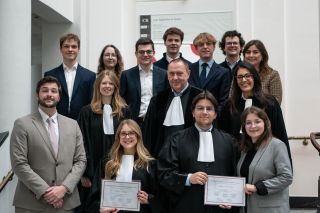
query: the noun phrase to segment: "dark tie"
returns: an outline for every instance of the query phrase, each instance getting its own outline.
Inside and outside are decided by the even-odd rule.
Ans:
[[[200,78],[201,88],[204,88],[205,83],[206,79],[206,69],[208,65],[207,63],[204,63],[200,66],[202,66],[202,70],[200,74]]]

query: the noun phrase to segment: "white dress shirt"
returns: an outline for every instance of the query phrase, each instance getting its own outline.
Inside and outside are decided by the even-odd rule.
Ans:
[[[69,102],[69,107],[70,109],[70,105],[72,96],[73,89],[76,73],[77,68],[78,64],[77,61],[72,67],[72,68],[67,67],[63,62],[63,65],[64,73],[67,85],[68,90]]]
[[[39,106],[38,109],[38,110],[42,118],[42,119],[47,131],[49,131],[48,127],[48,123],[47,121],[49,117]],[[53,123],[54,128],[57,138],[59,138],[59,130],[58,125],[57,114],[58,116],[57,112],[52,116],[51,117],[53,120],[52,125]]]
[[[141,87],[141,102],[140,106],[139,117],[144,117],[147,111],[148,106],[153,95],[153,73],[152,75],[153,70],[153,66],[151,66],[150,70],[144,70],[139,66],[140,83]]]

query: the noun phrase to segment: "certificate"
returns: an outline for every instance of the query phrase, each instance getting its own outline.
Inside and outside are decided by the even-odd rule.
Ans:
[[[245,185],[245,178],[240,177],[218,176],[210,176],[209,174],[207,183],[205,185],[205,195],[204,204],[209,205],[216,205],[225,204],[233,206],[245,206],[245,193],[244,189]]]
[[[138,191],[140,191],[141,185],[141,183],[137,181],[131,182],[120,182],[112,180],[102,180],[101,197],[100,207],[103,208],[117,208],[118,210],[139,211],[140,211],[140,203],[137,197]]]

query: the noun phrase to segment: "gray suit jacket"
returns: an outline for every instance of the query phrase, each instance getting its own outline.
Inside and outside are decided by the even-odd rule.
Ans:
[[[247,196],[247,213],[289,213],[289,186],[292,182],[292,172],[291,165],[286,147],[284,143],[278,139],[272,138],[270,142],[259,148],[252,161],[249,167],[248,184],[254,184],[261,180],[262,180],[268,191],[268,195],[264,196],[258,195],[257,193]],[[247,153],[242,152],[237,168],[237,173],[240,177],[240,169]]]
[[[72,209],[81,204],[80,203],[78,191],[76,186],[85,169],[86,163],[86,157],[83,145],[82,136],[80,129],[77,122],[59,114],[57,118],[59,131],[59,148],[57,157],[55,157],[48,133],[41,116],[39,112],[17,119],[14,124],[10,142],[10,153],[12,169],[18,178],[18,182],[14,198],[13,204],[17,207],[33,210],[43,210],[49,207],[50,204],[45,203],[42,197],[48,187],[56,185],[64,185],[71,191],[64,196],[63,209],[68,210]]]

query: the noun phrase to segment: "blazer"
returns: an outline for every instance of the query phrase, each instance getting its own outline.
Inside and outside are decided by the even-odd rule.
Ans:
[[[169,62],[168,62],[166,57],[166,53],[163,53],[163,57],[157,61],[153,63],[156,66],[161,68],[165,70],[167,70]],[[184,61],[188,64],[189,68],[192,63],[184,58],[182,57],[182,53],[180,53],[180,58],[184,60]]]
[[[202,87],[200,80],[199,73],[200,73],[199,68],[199,61],[195,63],[194,63],[190,66],[191,74],[190,72],[189,82],[191,85],[202,89],[207,90],[212,93],[217,100],[219,105],[218,110],[218,112],[220,112],[226,101],[228,97],[231,83],[230,80],[230,74],[228,70],[214,62],[207,76],[204,86]]]
[[[85,169],[86,163],[86,157],[80,129],[77,122],[59,114],[57,118],[59,131],[59,148],[57,157],[55,157],[48,132],[43,122],[41,115],[39,112],[17,119],[14,124],[10,142],[10,154],[12,169],[18,178],[18,182],[13,202],[14,206],[36,211],[42,211],[48,208],[48,204],[43,200],[42,196],[50,186],[59,185],[65,185],[69,190],[63,199],[64,200],[62,208],[66,210],[70,210],[80,205],[79,194],[76,186],[80,179]]]
[[[254,184],[259,181],[263,181],[263,183],[267,189],[268,193],[267,195],[258,195],[257,193],[247,196],[247,213],[289,213],[289,186],[293,181],[291,165],[285,144],[278,139],[272,138],[270,142],[265,145],[262,145],[257,151],[249,167],[248,184]],[[237,167],[237,173],[240,177],[240,169],[247,153],[242,152]]]
[[[128,70],[122,71],[120,79],[120,92],[121,96],[125,99],[126,103],[128,104],[132,119],[137,119],[139,115],[141,102],[141,87],[139,69],[138,65]],[[164,90],[168,87],[168,83],[166,71],[158,67],[153,66],[153,77],[152,75],[153,83],[153,96]]]
[[[61,85],[62,89],[60,96],[60,100],[57,106],[58,113],[71,118],[77,120],[80,111],[82,107],[90,103],[92,98],[93,92],[93,88],[94,82],[96,78],[96,74],[93,72],[79,65],[78,65],[75,78],[70,106],[69,109],[69,98],[67,85],[64,73],[63,64],[49,71],[45,72],[44,76],[52,76],[58,79]]]

